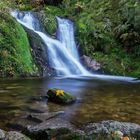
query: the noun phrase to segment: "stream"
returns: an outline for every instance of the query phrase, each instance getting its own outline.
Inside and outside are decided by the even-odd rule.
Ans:
[[[126,121],[135,123],[140,124],[140,103],[139,105],[140,99],[140,83],[133,83],[110,80],[83,78],[79,79],[69,78],[59,78],[55,78],[45,79],[38,78],[30,79],[1,79],[0,82],[0,124],[1,128],[10,129],[8,124],[17,122],[19,120],[23,117],[28,113],[32,113],[36,110],[42,110],[45,112],[64,111],[63,118],[69,121],[77,126],[81,126],[90,122],[98,122],[104,120],[109,120]],[[40,96],[45,96],[48,89],[53,87],[63,89],[68,92],[77,97],[78,101],[71,105],[64,106],[56,104],[49,102],[45,99],[40,101]]]

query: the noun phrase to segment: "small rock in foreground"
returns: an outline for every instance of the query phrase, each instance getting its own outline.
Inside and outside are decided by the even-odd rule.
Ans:
[[[1,129],[0,130],[0,140],[32,140],[23,134],[19,132],[15,131],[11,131],[7,132]]]
[[[76,101],[76,97],[72,96],[71,94],[64,91],[64,90],[53,88],[55,89],[51,89],[47,91],[47,96],[48,100],[49,100],[56,103],[63,104],[70,104]]]

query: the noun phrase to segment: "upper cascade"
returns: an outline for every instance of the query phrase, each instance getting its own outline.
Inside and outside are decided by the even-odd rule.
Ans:
[[[74,27],[73,22],[72,22],[69,20],[57,17],[58,28],[57,31],[57,39],[54,39],[52,38],[48,35],[42,32],[41,31],[38,20],[34,16],[31,12],[24,12],[14,11],[10,14],[12,14],[12,16],[16,18],[18,22],[22,24],[24,26],[32,30],[38,34],[42,39],[46,45],[49,59],[49,63],[51,67],[52,68],[56,70],[57,76],[75,76],[73,75],[80,76],[89,76],[91,75],[82,65],[79,60],[79,57],[75,41],[74,36]]]

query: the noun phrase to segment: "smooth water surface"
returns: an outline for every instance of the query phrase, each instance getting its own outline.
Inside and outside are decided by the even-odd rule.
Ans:
[[[35,110],[42,110],[46,112],[61,111],[65,111],[63,118],[68,120],[74,124],[80,126],[89,122],[96,122],[104,120],[110,120],[127,121],[136,123],[140,124],[140,83],[133,83],[114,81],[108,81],[95,79],[93,80],[89,79],[83,80],[85,79],[64,79],[55,78],[51,79],[34,79],[0,80],[0,128],[7,128],[8,126],[7,124],[19,119],[27,114],[32,112]],[[76,103],[67,106],[63,106],[52,103],[45,100],[39,100],[40,96],[44,96],[49,88],[55,88],[60,88],[71,93],[79,99]]]

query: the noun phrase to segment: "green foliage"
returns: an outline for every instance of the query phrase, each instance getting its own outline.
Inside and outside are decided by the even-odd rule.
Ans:
[[[37,69],[34,63],[33,62],[29,47],[29,44],[26,33],[25,32],[21,25],[16,22],[10,15],[6,13],[1,11],[0,14],[0,54],[0,76],[4,77],[7,76],[14,76],[30,74],[37,72]]]
[[[63,14],[62,8],[61,10],[59,7],[51,6],[47,6],[44,8],[45,14],[42,18],[42,20],[41,18],[42,22],[44,25],[48,33],[52,35],[53,34],[56,32],[57,25],[56,22],[56,16],[64,15]]]
[[[62,4],[57,6],[47,6],[43,7],[42,0],[37,0],[33,1],[27,0],[8,0],[4,2],[0,2],[0,7],[3,11],[7,10],[7,7],[14,7],[18,8],[22,10],[29,10],[38,7],[42,6],[43,10],[45,14],[42,15],[40,19],[45,26],[46,31],[51,35],[55,35],[56,30],[57,26],[56,21],[56,16],[60,16],[63,17],[68,18],[74,21],[76,26],[76,38],[80,44],[81,49],[83,54],[87,55],[93,58],[98,60],[103,66],[104,71],[113,74],[117,75],[121,75],[140,76],[140,2],[137,0],[77,0],[63,0]]]
[[[61,8],[65,9],[63,15],[64,15],[71,19],[75,21],[76,25],[77,32],[76,36],[82,48],[82,53],[83,53],[97,60],[103,64],[103,69],[108,72],[113,74],[120,75],[124,75],[139,76],[140,72],[138,72],[140,68],[140,2],[136,0],[90,0],[92,1],[86,0],[80,0],[82,1],[74,0],[72,1],[68,0],[64,0]]]

